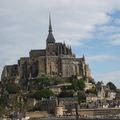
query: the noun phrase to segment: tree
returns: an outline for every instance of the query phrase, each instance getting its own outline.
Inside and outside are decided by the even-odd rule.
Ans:
[[[85,102],[86,100],[86,96],[84,91],[79,91],[78,94],[78,101],[80,105],[81,102]]]
[[[85,86],[85,84],[83,80],[78,80],[77,84],[78,90],[84,90]]]
[[[84,80],[79,80],[76,79],[72,80],[72,87],[75,91],[84,90],[85,86]]]
[[[43,98],[49,98],[50,96],[54,96],[54,94],[51,90],[47,89],[41,89],[43,90],[39,90],[29,96],[30,97],[34,98],[38,100],[41,100]]]
[[[46,87],[50,86],[52,79],[51,81],[49,80],[51,79],[46,76],[41,76],[40,78],[32,79],[30,80],[29,85],[29,90],[33,90],[33,89],[37,90],[44,89],[42,88]]]
[[[49,86],[50,82],[50,79],[48,77],[44,76],[42,77],[41,77],[35,81],[35,84],[40,84],[42,88],[47,87],[45,86]]]
[[[4,114],[5,110],[6,109],[2,106],[0,106],[0,117]]]
[[[72,91],[65,91],[67,90],[63,91],[59,94],[59,97],[63,97],[61,98],[68,97],[73,97],[74,96],[74,92]]]
[[[4,107],[8,104],[9,100],[9,95],[8,91],[4,91],[1,97],[0,98],[0,105],[4,106]]]
[[[36,103],[34,107],[33,106],[33,111],[41,111],[41,102],[37,102],[39,103]]]
[[[20,91],[20,87],[17,85],[13,83],[14,84],[10,83],[8,85],[7,83],[6,90],[7,90],[9,94],[15,94],[19,92]]]
[[[107,85],[110,89],[111,90],[116,91],[117,89],[115,85],[111,82],[108,82]]]

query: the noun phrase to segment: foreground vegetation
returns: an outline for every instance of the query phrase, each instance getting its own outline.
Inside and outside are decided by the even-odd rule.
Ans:
[[[82,80],[84,79],[79,80],[75,77],[74,76],[69,78],[62,78],[52,77],[50,78],[46,76],[43,76],[37,79],[33,79],[29,80],[27,85],[26,89],[24,89],[22,88],[24,87],[19,84],[11,83],[7,83],[3,90],[2,89],[0,100],[0,116],[3,114],[7,114],[11,111],[27,111],[28,109],[28,99],[33,99],[40,100],[43,98],[48,98],[52,96],[59,97],[72,97],[77,96],[78,98],[78,103],[85,102],[86,100],[86,93],[92,93],[97,94],[96,88],[94,86],[92,89],[85,91],[84,92],[85,86],[85,80]],[[72,84],[68,86],[64,86],[61,88],[61,92],[58,95],[54,94],[54,92],[48,87],[61,84],[65,84],[66,83],[70,83]],[[113,90],[115,91],[116,89],[115,85],[112,83],[110,82],[106,85],[108,86]],[[39,110],[40,103],[37,103],[33,110]]]

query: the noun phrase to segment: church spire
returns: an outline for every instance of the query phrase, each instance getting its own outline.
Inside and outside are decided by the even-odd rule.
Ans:
[[[85,57],[83,53],[83,61],[85,61]]]
[[[52,32],[52,28],[51,21],[51,14],[49,12],[49,33]]]
[[[55,39],[52,33],[52,29],[51,20],[51,16],[49,12],[49,28],[48,32],[49,32],[46,42],[47,40],[47,44],[50,43],[55,43]]]

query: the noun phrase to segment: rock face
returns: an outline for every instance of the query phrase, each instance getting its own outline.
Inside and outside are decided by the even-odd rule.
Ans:
[[[55,76],[66,77],[76,76],[81,79],[82,78],[92,79],[91,74],[89,67],[85,62],[85,60],[84,56],[81,58],[76,58],[72,51],[71,47],[67,45],[64,43],[56,43],[55,39],[52,33],[51,17],[50,19],[49,17],[49,25],[48,36],[46,40],[46,49],[36,50],[31,50],[29,54],[29,57],[23,57],[18,60],[18,64],[16,65],[5,66],[3,70],[1,78],[3,82],[7,81],[19,83],[25,85],[27,84],[29,79],[37,78],[43,75],[51,76]]]

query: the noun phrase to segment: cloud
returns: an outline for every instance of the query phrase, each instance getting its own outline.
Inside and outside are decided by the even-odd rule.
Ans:
[[[111,19],[107,24],[101,25],[98,27],[96,31],[98,32],[95,32],[96,36],[96,38],[98,38],[102,40],[108,44],[106,45],[110,45],[108,46],[112,45],[113,47],[116,46],[120,46],[120,26],[119,22],[120,20],[118,15],[116,15],[116,16],[111,18]],[[116,13],[119,14],[120,12]]]
[[[98,81],[103,81],[105,84],[109,82],[110,81],[114,83],[119,89],[120,87],[120,71],[111,71],[113,72],[109,72],[97,74],[95,76],[95,80]]]
[[[93,55],[95,56],[90,56],[86,57],[86,60],[89,62],[102,62],[114,60],[116,57],[115,57],[111,55]]]
[[[104,34],[115,34],[120,32],[120,30],[119,26],[108,25],[104,25],[99,28],[99,32],[103,33]]]
[[[120,34],[114,34],[116,35],[111,35],[111,39],[110,37],[111,41],[111,44],[115,46],[120,46]]]
[[[55,15],[55,17],[54,21],[58,21],[57,23],[55,22],[55,31],[60,34],[66,34],[66,38],[64,35],[65,38],[61,37],[57,38],[63,40],[68,38],[71,34],[78,34],[77,39],[75,39],[74,35],[72,35],[71,40],[72,45],[78,45],[78,44],[81,40],[88,39],[91,34],[95,29],[95,25],[101,25],[106,23],[110,20],[110,16],[106,13],[111,12],[111,10],[117,8],[119,2],[120,1],[116,0],[116,2],[112,0],[111,1],[105,0],[107,1],[101,0],[91,0],[91,3],[87,0],[83,1],[81,0],[79,1],[75,0],[74,2],[71,0],[60,0],[62,1],[51,0],[51,4],[50,5],[48,0],[41,1],[37,0],[33,1],[34,0],[29,0],[23,1],[25,0],[17,1],[13,0],[9,1],[10,0],[4,0],[6,1],[1,1],[1,9],[0,9],[3,21],[2,21],[0,26],[4,25],[6,23],[12,24],[16,24],[16,26],[10,25],[12,26],[3,26],[2,29],[5,32],[12,30],[12,32],[22,34],[26,33],[27,34],[32,34],[32,32],[34,32],[38,33],[38,31],[42,31],[40,32],[46,31],[45,27],[47,28],[46,26],[47,20],[46,18],[49,10],[53,11],[53,18]],[[25,36],[21,39],[30,39],[29,36]],[[32,35],[36,36],[39,34],[34,34]],[[36,40],[39,40],[38,36]],[[72,42],[72,39],[74,39],[74,42]],[[45,35],[42,37],[45,38]],[[36,26],[39,25],[39,27]],[[21,26],[21,28],[18,27]],[[61,31],[58,30],[60,29]],[[18,37],[19,39],[19,34]],[[109,5],[108,4],[109,1]]]
[[[18,59],[23,56],[27,56],[29,52],[30,49],[40,49],[45,47],[46,38],[48,33],[47,34],[48,24],[48,14],[50,10],[52,13],[52,15],[53,33],[56,39],[56,41],[66,41],[66,43],[71,45],[74,47],[83,45],[85,40],[88,40],[94,37],[93,32],[96,31],[96,26],[101,26],[106,24],[111,20],[111,16],[107,13],[110,13],[117,10],[120,10],[120,0],[83,0],[73,0],[60,0],[61,1],[53,0],[19,0],[21,1],[15,0],[0,0],[0,53],[2,53],[0,59],[0,69],[6,64],[14,64],[15,60],[17,62]],[[106,55],[99,55],[95,56],[92,56],[87,58],[91,61],[100,61],[109,60],[113,59],[112,56]],[[120,32],[120,29],[113,26],[106,26],[100,29],[103,31]],[[117,19],[116,21],[117,25],[119,22]],[[118,41],[118,39],[115,40]]]
[[[115,39],[115,40],[111,42],[111,44],[116,46],[120,46],[120,39]]]
[[[116,19],[114,21],[115,24],[120,25],[120,18]]]

